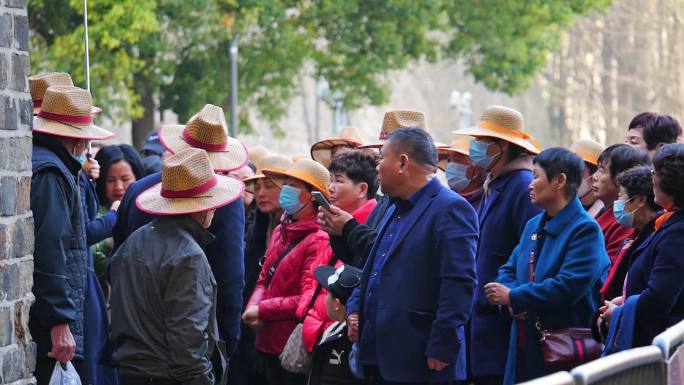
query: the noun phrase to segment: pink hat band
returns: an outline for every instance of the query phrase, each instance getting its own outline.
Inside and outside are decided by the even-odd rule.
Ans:
[[[166,189],[162,187],[160,194],[162,197],[169,198],[192,198],[205,192],[215,187],[219,183],[217,178],[214,174],[211,179],[204,183],[198,186],[189,189],[183,190],[172,190]]]
[[[182,138],[190,145],[196,148],[203,149],[207,151],[222,151],[226,149],[228,143],[213,144],[202,142],[197,140],[192,137],[186,128],[182,133]]]
[[[90,114],[86,115],[70,115],[53,113],[42,110],[38,113],[38,116],[47,119],[63,123],[82,124],[92,124],[93,120],[92,116]]]

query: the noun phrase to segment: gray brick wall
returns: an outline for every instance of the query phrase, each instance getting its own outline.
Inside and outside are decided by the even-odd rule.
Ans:
[[[29,60],[28,49],[28,20],[25,0],[0,0],[0,384],[22,385],[35,383],[33,372],[35,365],[35,345],[32,341],[27,327],[29,310],[34,298],[31,292],[33,265],[33,220],[29,205],[31,174],[31,138],[32,104],[28,89]]]

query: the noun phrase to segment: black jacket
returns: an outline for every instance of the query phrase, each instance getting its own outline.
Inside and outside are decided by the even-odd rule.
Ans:
[[[52,137],[34,132],[34,144],[32,158],[32,179],[30,205],[33,213],[35,245],[34,253],[33,293],[36,299],[30,310],[29,321],[30,332],[37,345],[37,355],[44,358],[51,349],[50,329],[54,326],[68,323],[76,344],[76,356],[80,358],[83,352],[84,327],[83,318],[87,271],[87,250],[81,203],[77,178],[81,166],[68,152],[61,142]]]
[[[359,268],[363,268],[377,236],[377,227],[388,209],[392,204],[391,199],[387,196],[382,196],[377,199],[377,204],[367,219],[366,224],[362,224],[353,218],[344,225],[341,236],[330,236],[330,242],[334,255],[346,264]]]
[[[110,339],[113,345],[112,357],[117,364],[122,375],[141,377],[157,377],[176,380],[184,384],[213,385],[215,380],[211,358],[220,342],[216,320],[216,305],[217,285],[203,249],[214,240],[213,236],[197,222],[187,217],[175,217],[159,218],[137,230],[127,238],[111,259],[111,307],[112,323]]]
[[[352,348],[352,344],[347,335],[347,328],[346,323],[341,324],[338,322],[330,326],[331,334],[320,343],[315,349],[313,355],[312,364],[309,375],[308,385],[349,385],[362,384],[363,382],[354,377],[349,366],[349,355]]]

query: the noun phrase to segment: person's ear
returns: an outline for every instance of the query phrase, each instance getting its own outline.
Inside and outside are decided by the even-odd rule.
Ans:
[[[340,310],[342,306],[341,301],[337,298],[335,298],[335,304],[334,309],[335,311],[339,311]]]
[[[639,196],[637,195],[635,200],[637,204],[637,207],[640,209],[646,206],[646,198],[643,196]]]
[[[400,170],[398,171],[402,172],[406,171],[408,168],[409,163],[409,159],[407,155],[405,154],[400,154],[399,159],[400,166]]]
[[[356,186],[358,190],[357,193],[357,197],[358,199],[362,199],[367,196],[368,188],[368,184],[364,182],[362,182],[356,185]]]
[[[565,188],[567,181],[567,177],[565,173],[561,173],[555,178],[556,180],[556,187],[555,185],[556,190],[562,190]]]

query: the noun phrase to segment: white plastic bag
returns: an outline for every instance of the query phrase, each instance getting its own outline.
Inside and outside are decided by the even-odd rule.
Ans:
[[[81,381],[79,375],[70,361],[66,365],[66,370],[62,368],[61,362],[56,362],[54,369],[49,382],[49,385],[81,385]]]

